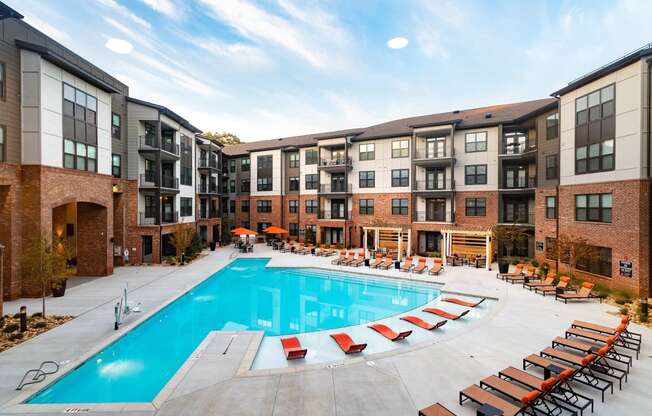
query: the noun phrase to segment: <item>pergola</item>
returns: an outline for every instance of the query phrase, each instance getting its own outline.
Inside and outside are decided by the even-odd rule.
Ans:
[[[400,261],[402,257],[402,253],[404,249],[408,256],[411,254],[411,230],[409,229],[405,230],[399,227],[389,227],[363,226],[364,236],[363,240],[364,244],[365,255],[368,255],[368,231],[374,231],[374,250],[378,250],[379,248],[396,249],[398,254],[398,260]]]
[[[446,263],[446,257],[454,254],[471,255],[484,255],[486,258],[486,269],[489,270],[492,262],[492,244],[491,239],[492,233],[490,229],[484,230],[474,230],[456,229],[453,228],[449,229],[442,229],[440,233],[444,236],[442,257]]]

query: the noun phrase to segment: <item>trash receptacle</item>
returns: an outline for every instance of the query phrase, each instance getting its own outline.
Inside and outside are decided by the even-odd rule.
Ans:
[[[209,245],[210,251],[215,251],[216,245],[216,243],[214,242],[210,242]]]

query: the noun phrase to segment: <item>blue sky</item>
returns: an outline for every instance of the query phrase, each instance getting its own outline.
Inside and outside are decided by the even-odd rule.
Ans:
[[[652,2],[645,0],[607,1],[531,1],[341,0],[323,1],[301,0],[83,0],[2,0],[26,16],[28,22],[129,85],[132,96],[166,105],[204,130],[232,132],[249,141],[321,131],[364,126],[401,117],[545,97],[573,79],[652,40]],[[407,47],[390,49],[386,42],[397,37],[407,38]]]

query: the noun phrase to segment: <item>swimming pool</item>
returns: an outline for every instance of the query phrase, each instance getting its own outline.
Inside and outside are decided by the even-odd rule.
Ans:
[[[427,303],[439,295],[438,287],[431,285],[302,268],[265,268],[269,259],[237,259],[158,312],[51,385],[36,394],[26,403],[104,403],[151,402],[211,330],[261,330],[267,335],[276,336],[332,329],[378,320],[410,310]]]

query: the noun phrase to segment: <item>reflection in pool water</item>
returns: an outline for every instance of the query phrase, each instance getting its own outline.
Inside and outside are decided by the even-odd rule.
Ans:
[[[267,259],[238,259],[157,313],[54,384],[30,399],[32,403],[150,402],[211,330],[262,330],[267,335],[283,335],[337,328],[378,320],[415,308],[432,300],[440,293],[434,286],[390,280],[377,280],[311,269],[291,268],[266,268]]]

